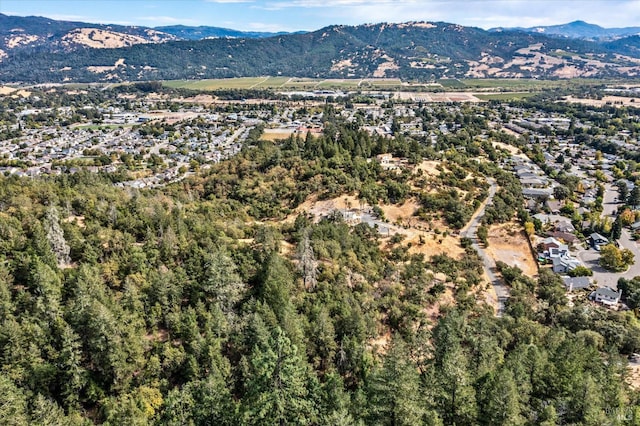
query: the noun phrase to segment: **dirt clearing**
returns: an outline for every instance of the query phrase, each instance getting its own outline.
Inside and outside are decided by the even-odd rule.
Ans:
[[[510,222],[505,224],[491,226],[489,230],[489,245],[485,250],[496,262],[501,261],[510,266],[516,266],[522,270],[524,274],[530,277],[535,277],[538,273],[537,264],[531,253],[527,239],[523,229],[520,225],[514,222]]]

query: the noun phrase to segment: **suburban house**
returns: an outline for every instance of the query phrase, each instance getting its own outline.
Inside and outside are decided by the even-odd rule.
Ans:
[[[562,244],[558,247],[550,247],[548,251],[548,258],[552,259],[563,257],[570,257],[568,245]]]
[[[391,154],[379,154],[376,158],[376,159],[384,170],[394,170],[398,168],[397,162],[394,159]]]
[[[553,264],[553,272],[561,274],[570,272],[571,271],[582,265],[580,261],[568,255],[564,255],[566,256],[556,257],[552,258]]]
[[[608,287],[600,287],[589,296],[593,300],[599,303],[609,306],[613,306],[617,305],[619,301],[621,296],[622,290],[618,292]]]
[[[539,220],[544,224],[555,224],[563,222],[569,222],[570,224],[570,219],[561,215],[555,214],[536,213],[538,214],[533,215],[533,217]]]
[[[547,180],[541,177],[531,178],[524,178],[520,180],[522,188],[544,188],[548,186],[549,184]]]
[[[562,277],[564,285],[569,292],[576,290],[582,290],[587,288],[591,286],[591,281],[589,277],[570,277],[566,276]]]
[[[543,253],[544,252],[548,252],[551,248],[557,248],[562,247],[563,243],[557,239],[553,237],[546,237],[548,238],[544,238],[539,244],[539,247],[542,248]]]
[[[576,236],[571,233],[556,231],[552,232],[548,232],[547,235],[548,236],[561,241],[567,244],[572,244],[579,240]]]
[[[552,189],[550,188],[541,189],[535,188],[523,188],[522,193],[524,198],[533,199],[546,199],[552,195]]]
[[[605,237],[597,233],[593,233],[589,236],[589,240],[591,244],[594,248],[595,249],[599,251],[601,247],[609,243],[608,239]]]
[[[559,214],[562,207],[562,202],[558,200],[547,200],[546,202],[546,206],[552,214]]]
[[[575,228],[571,222],[567,220],[568,221],[561,221],[556,223],[554,228],[556,232],[567,233],[571,233],[575,232]]]

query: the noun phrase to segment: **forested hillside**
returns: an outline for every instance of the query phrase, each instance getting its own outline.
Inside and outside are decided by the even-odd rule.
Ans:
[[[70,54],[26,49],[6,52],[7,57],[0,62],[0,81],[37,83],[48,82],[77,82],[220,78],[225,77],[276,76],[339,78],[393,77],[408,80],[428,81],[435,78],[474,77],[543,78],[637,76],[640,71],[637,61],[639,56],[637,36],[606,43],[552,37],[515,31],[508,32],[489,32],[481,29],[440,22],[412,22],[401,24],[377,24],[354,26],[331,26],[309,33],[284,35],[258,39],[243,38],[169,42],[160,44],[137,44],[130,47],[114,49],[81,49]]]
[[[441,138],[433,148],[399,136],[394,139],[372,136],[334,115],[329,104],[324,110],[325,134],[274,142],[260,141],[258,136],[238,155],[196,176],[165,188],[141,190],[116,188],[106,176],[82,172],[37,180],[0,176],[0,417],[12,424],[198,424],[415,425],[475,425],[636,424],[640,416],[638,396],[625,382],[626,356],[640,350],[640,326],[632,312],[605,311],[588,304],[568,305],[559,277],[542,270],[538,281],[524,276],[517,268],[500,265],[513,294],[501,318],[477,296],[485,289],[481,260],[467,243],[458,257],[452,253],[414,254],[401,238],[385,238],[367,224],[348,225],[339,211],[317,221],[305,214],[290,216],[308,197],[328,198],[355,195],[371,203],[394,204],[420,195],[425,215],[441,212],[452,229],[460,228],[486,194],[481,178],[492,176],[502,186],[490,216],[494,222],[513,220],[521,204],[518,180],[497,165],[501,155],[490,143],[473,140],[474,130],[487,126],[482,117],[464,115],[469,133]],[[440,159],[446,166],[433,188],[419,187],[408,173],[383,170],[371,157],[386,152],[415,161]],[[446,288],[452,291],[450,303],[440,303]],[[436,306],[438,314],[434,319],[426,312]],[[459,197],[463,187],[468,199]]]

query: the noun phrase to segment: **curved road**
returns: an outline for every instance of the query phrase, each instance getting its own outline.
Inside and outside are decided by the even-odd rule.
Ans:
[[[497,316],[501,316],[504,310],[504,302],[509,298],[509,290],[502,280],[495,275],[497,270],[495,262],[478,243],[477,230],[484,215],[487,206],[492,200],[495,195],[497,188],[496,180],[489,178],[487,180],[490,185],[489,194],[487,198],[480,207],[474,214],[469,222],[461,231],[461,237],[466,237],[472,239],[472,246],[478,253],[483,262],[484,269],[492,284],[496,293],[498,301],[498,309]]]
[[[625,248],[631,250],[634,255],[635,263],[629,267],[627,271],[620,273],[611,272],[606,270],[599,265],[600,253],[592,249],[586,249],[580,248],[577,253],[577,257],[588,267],[593,270],[593,275],[592,279],[600,286],[606,286],[617,290],[617,282],[619,278],[631,279],[640,275],[640,247],[632,238],[631,232],[627,228],[623,228],[619,242],[621,248]],[[612,184],[608,183],[605,186],[605,193],[603,199],[603,209],[602,216],[614,220],[616,211],[621,204],[617,201],[618,192]]]

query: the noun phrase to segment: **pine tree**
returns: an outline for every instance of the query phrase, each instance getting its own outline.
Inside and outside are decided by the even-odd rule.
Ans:
[[[637,209],[640,205],[640,186],[636,185],[630,192],[628,197],[626,201],[626,203],[634,209]]]
[[[481,381],[478,393],[478,400],[479,408],[478,419],[481,424],[490,425],[516,425],[524,423],[524,419],[520,414],[519,392],[511,371],[505,368],[501,368],[496,371],[487,374]]]
[[[309,290],[314,290],[317,284],[317,269],[318,265],[309,236],[309,230],[305,229],[303,232],[302,239],[298,247],[299,269],[302,275],[304,287]]]
[[[1,373],[0,378],[0,418],[3,424],[10,426],[21,426],[29,424],[26,412],[26,399],[21,390],[5,375]]]
[[[205,270],[205,277],[202,286],[205,296],[208,300],[217,304],[222,311],[229,317],[232,315],[234,307],[244,296],[246,291],[246,286],[237,272],[237,267],[229,255],[220,249],[219,249],[205,256],[206,265]]]
[[[70,249],[64,237],[64,233],[60,226],[60,222],[58,210],[55,206],[51,206],[47,211],[45,221],[45,228],[47,235],[47,239],[56,258],[59,267],[67,266],[70,262],[70,256],[69,258]]]
[[[420,379],[417,367],[410,359],[405,343],[399,337],[395,337],[387,354],[385,355],[383,365],[374,371],[369,379],[368,390],[370,407],[368,424],[389,425],[413,425],[420,424],[425,411],[420,388]]]
[[[274,425],[297,424],[310,424],[316,419],[316,412],[308,386],[314,378],[310,374],[309,370],[303,355],[278,326],[270,333],[259,316],[255,316],[253,322],[253,334],[255,341],[250,353],[243,361],[245,373],[244,387],[245,391],[242,403],[243,417],[245,424],[254,425],[270,424]]]
[[[75,409],[79,408],[79,401],[80,393],[87,383],[87,372],[82,366],[82,351],[80,339],[70,326],[64,323],[60,340],[60,350],[57,360],[57,365],[61,373],[60,382],[62,389],[61,393],[67,406]]]
[[[472,385],[471,373],[468,368],[469,360],[461,345],[461,337],[465,324],[465,318],[457,311],[452,311],[442,318],[434,329],[434,346],[435,351],[434,368],[431,372],[431,381],[436,384],[435,399],[438,410],[445,424],[467,425],[476,424],[476,408],[475,391]]]

